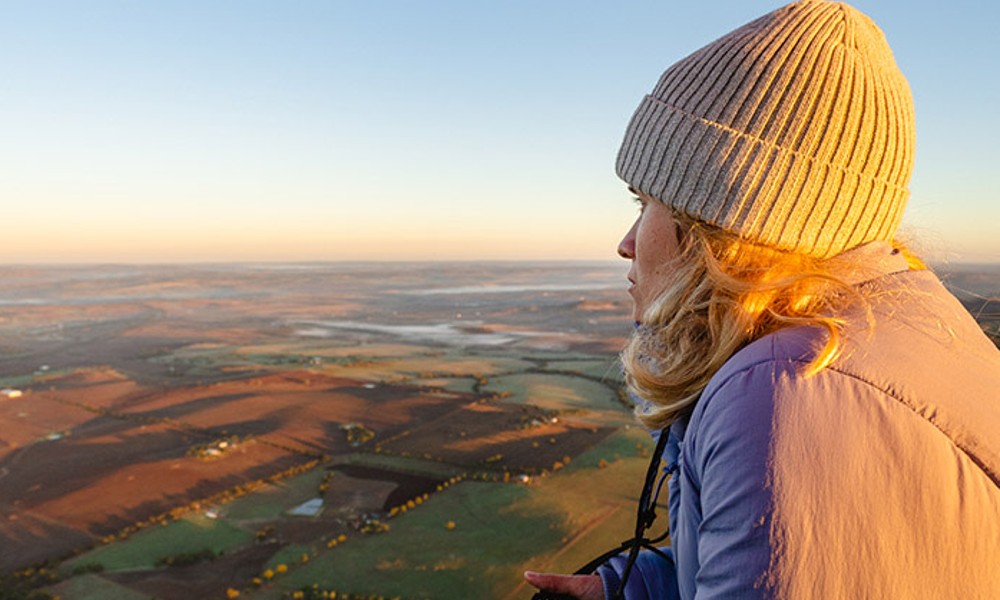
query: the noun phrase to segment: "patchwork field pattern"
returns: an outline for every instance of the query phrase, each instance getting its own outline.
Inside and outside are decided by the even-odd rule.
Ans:
[[[0,598],[26,596],[72,598],[265,598],[380,595],[407,598],[505,597],[522,593],[519,568],[548,564],[569,551],[579,531],[607,529],[606,542],[620,537],[648,441],[630,423],[613,354],[628,332],[620,268],[603,265],[496,265],[470,270],[466,265],[362,265],[22,268],[7,274],[14,284],[0,300],[0,326],[5,351],[0,361],[0,417]],[[607,497],[591,492],[592,478],[607,482]]]
[[[531,597],[520,576],[526,568],[569,571],[630,535],[634,506],[652,444],[633,423],[615,357],[630,329],[622,264],[361,264],[42,267],[6,267],[0,307],[0,599],[58,597],[67,600],[356,598],[513,599]],[[988,332],[995,333],[1000,276],[956,270],[952,280]]]

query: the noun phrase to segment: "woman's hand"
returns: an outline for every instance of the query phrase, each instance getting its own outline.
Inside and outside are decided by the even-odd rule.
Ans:
[[[567,575],[540,573],[525,571],[524,576],[525,580],[538,589],[550,592],[572,595],[579,600],[604,600],[603,584],[599,575]]]

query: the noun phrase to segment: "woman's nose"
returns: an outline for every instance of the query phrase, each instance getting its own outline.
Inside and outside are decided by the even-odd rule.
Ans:
[[[625,259],[632,260],[635,258],[635,233],[638,223],[638,219],[636,221],[622,239],[617,248],[617,252],[619,256]]]

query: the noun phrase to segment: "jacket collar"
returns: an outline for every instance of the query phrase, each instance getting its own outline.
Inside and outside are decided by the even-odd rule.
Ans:
[[[843,269],[834,269],[834,272],[844,272],[843,280],[850,285],[858,285],[888,275],[909,270],[909,266],[902,252],[892,247],[890,243],[879,240],[866,243],[828,259],[828,264],[835,265],[840,262],[846,263]]]

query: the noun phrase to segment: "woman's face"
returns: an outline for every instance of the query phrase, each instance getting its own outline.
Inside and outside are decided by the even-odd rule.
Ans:
[[[628,291],[633,300],[633,319],[639,323],[644,312],[665,288],[674,270],[674,261],[679,254],[679,242],[678,227],[668,207],[644,194],[636,193],[641,207],[639,216],[619,244],[618,253],[621,257],[631,260],[632,264],[628,276],[631,286]]]

